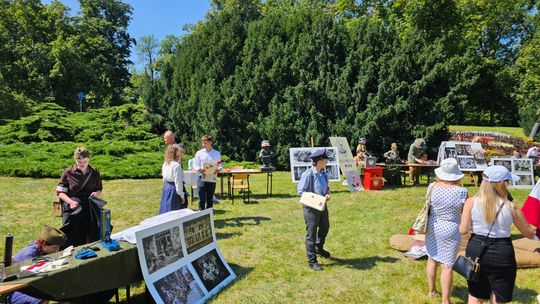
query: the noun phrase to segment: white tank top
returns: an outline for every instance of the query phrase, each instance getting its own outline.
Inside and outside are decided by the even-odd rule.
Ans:
[[[491,231],[489,235],[490,238],[505,238],[510,237],[511,233],[511,227],[513,223],[513,218],[512,213],[508,204],[504,204],[501,210],[498,215]],[[486,236],[488,233],[492,222],[486,224],[484,216],[476,198],[475,199],[471,214],[472,218],[472,230],[474,234]],[[497,205],[499,206],[503,203],[501,199]],[[495,210],[497,211],[499,207]]]

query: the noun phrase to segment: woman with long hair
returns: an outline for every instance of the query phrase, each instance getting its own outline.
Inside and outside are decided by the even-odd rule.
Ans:
[[[184,199],[185,201],[183,187],[183,170],[180,161],[180,147],[176,145],[169,145],[166,150],[164,157],[164,162],[162,166],[163,187],[159,213],[160,214],[174,210],[179,210]]]
[[[477,195],[468,199],[465,203],[459,230],[463,236],[472,230],[472,234],[466,249],[466,256],[474,259],[480,256],[480,278],[478,282],[468,281],[468,304],[478,304],[489,299],[491,303],[506,303],[512,301],[512,295],[516,277],[517,268],[514,250],[510,236],[512,223],[526,237],[531,239],[535,237],[521,210],[512,202],[508,200],[508,192],[507,187],[510,181],[518,181],[519,177],[509,172],[504,166],[489,166],[483,173],[483,179]]]

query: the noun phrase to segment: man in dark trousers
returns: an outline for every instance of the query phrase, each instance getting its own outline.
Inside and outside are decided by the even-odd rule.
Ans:
[[[322,270],[317,260],[317,254],[325,258],[330,257],[330,253],[323,248],[329,229],[329,219],[327,207],[322,211],[303,205],[303,212],[306,228],[306,251],[308,259],[309,268],[316,271]],[[298,185],[298,193],[301,197],[304,192],[311,192],[326,197],[327,202],[330,198],[329,179],[326,170],[328,159],[325,148],[312,152],[310,156],[313,166],[303,173]]]

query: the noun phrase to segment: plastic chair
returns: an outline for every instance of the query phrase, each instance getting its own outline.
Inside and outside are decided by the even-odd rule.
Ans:
[[[247,197],[247,202],[249,202],[250,198],[250,191],[249,174],[247,173],[233,173],[231,176],[231,192],[232,202],[234,205],[234,194],[235,190],[239,190],[243,192],[243,202],[246,203],[246,195]]]

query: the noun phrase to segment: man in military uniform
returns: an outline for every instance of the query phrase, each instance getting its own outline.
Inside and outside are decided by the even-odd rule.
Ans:
[[[321,271],[322,269],[317,260],[317,254],[325,258],[330,257],[330,253],[324,249],[325,240],[329,230],[329,217],[327,207],[322,211],[303,205],[303,212],[306,228],[306,251],[310,270]],[[325,148],[312,152],[310,156],[313,166],[304,172],[299,182],[297,190],[300,197],[305,192],[311,192],[326,197],[327,202],[330,198],[329,179],[325,170],[328,162],[328,158]]]

